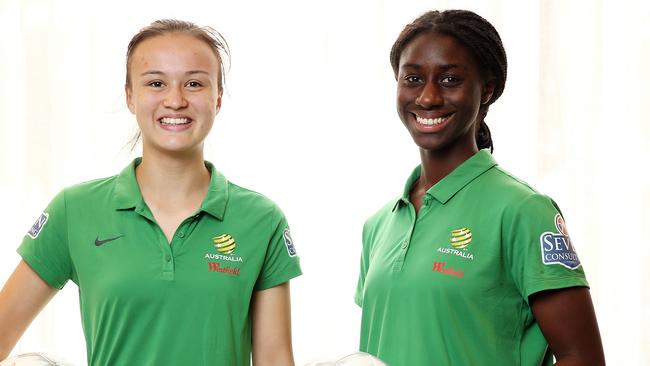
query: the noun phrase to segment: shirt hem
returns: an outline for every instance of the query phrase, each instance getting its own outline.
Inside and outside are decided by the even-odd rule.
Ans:
[[[53,273],[47,270],[47,266],[36,257],[31,255],[26,252],[21,248],[17,248],[18,253],[34,272],[36,272],[39,277],[51,287],[57,289],[61,290],[63,288],[67,281],[58,281],[53,279],[53,277],[57,277]]]
[[[572,277],[568,278],[561,278],[549,280],[545,280],[544,282],[537,283],[529,287],[525,294],[525,299],[527,299],[532,295],[538,292],[549,290],[553,290],[574,287],[585,287],[589,288],[589,285],[586,279],[582,277]]]
[[[268,289],[277,286],[286,282],[301,275],[302,275],[302,271],[298,265],[285,271],[282,276],[280,276],[273,278],[267,279],[260,283],[259,285],[255,286],[255,291],[260,291]]]

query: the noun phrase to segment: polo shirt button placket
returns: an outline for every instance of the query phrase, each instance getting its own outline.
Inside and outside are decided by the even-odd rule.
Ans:
[[[163,261],[162,270],[162,278],[165,280],[173,280],[174,278],[174,266],[172,254],[168,253],[166,253],[163,257],[164,263]]]

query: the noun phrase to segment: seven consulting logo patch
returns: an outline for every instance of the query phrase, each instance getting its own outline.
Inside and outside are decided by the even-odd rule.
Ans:
[[[288,227],[284,229],[283,233],[283,237],[286,248],[290,257],[294,257],[298,254],[297,253],[291,237],[289,228]]]
[[[569,237],[564,220],[560,214],[556,214],[554,220],[558,233],[549,232],[545,232],[540,235],[540,240],[542,260],[545,265],[559,264],[569,269],[574,270],[579,267],[581,264],[579,259]]]

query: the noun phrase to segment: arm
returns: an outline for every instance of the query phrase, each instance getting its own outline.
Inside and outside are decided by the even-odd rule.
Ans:
[[[588,288],[584,287],[571,287],[562,289],[538,292],[530,296],[530,302],[534,316],[538,323],[542,332],[549,344],[550,349],[557,361],[556,366],[605,365],[605,359],[597,322],[592,302]]]
[[[290,300],[289,281],[279,285],[265,290],[254,292],[251,311],[252,325],[252,353],[254,366],[294,366],[291,337]]]
[[[31,322],[42,309],[57,292],[57,290],[51,287],[41,279],[41,277],[22,259],[0,293],[0,361],[6,358]]]

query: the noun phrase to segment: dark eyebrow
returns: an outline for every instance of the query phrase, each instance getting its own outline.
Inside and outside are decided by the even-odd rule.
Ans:
[[[467,68],[465,66],[456,64],[446,64],[448,65],[443,65],[439,66],[442,70],[447,71],[456,68],[463,69]],[[422,67],[421,65],[417,64],[409,63],[411,64],[405,64],[400,67],[403,68],[408,68],[421,69]]]
[[[401,68],[413,68],[417,69],[421,68],[421,66],[417,64],[405,64],[400,67]]]
[[[165,75],[165,73],[161,71],[155,70],[150,70],[142,73],[140,76],[153,75]],[[190,70],[185,73],[185,75],[202,74],[208,75],[210,74],[206,71],[200,70]]]
[[[462,69],[466,69],[466,67],[462,65],[452,64],[447,64],[449,65],[444,65],[440,66],[441,68],[442,69],[446,71],[449,70],[456,68]]]

